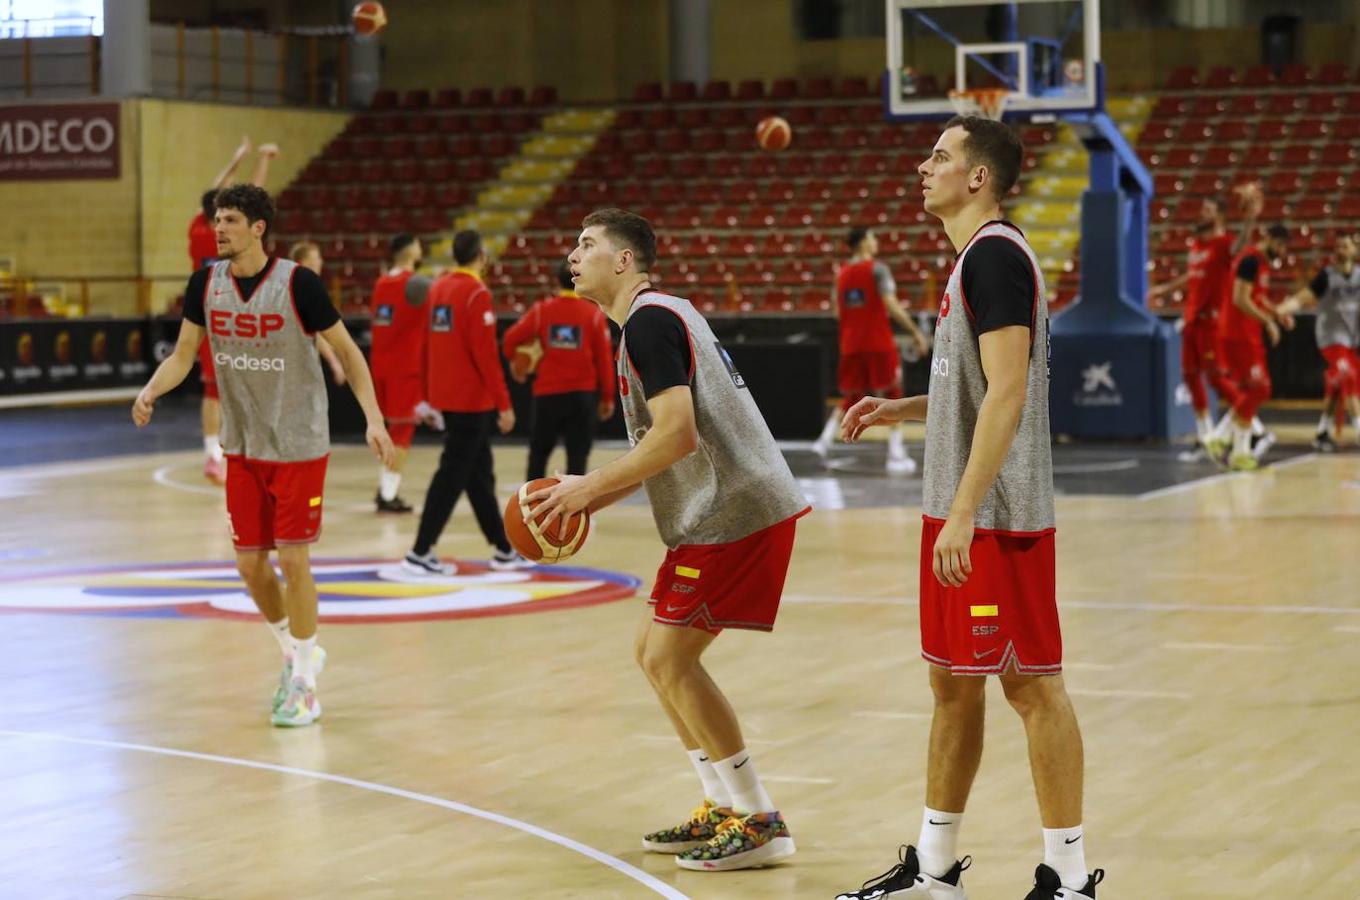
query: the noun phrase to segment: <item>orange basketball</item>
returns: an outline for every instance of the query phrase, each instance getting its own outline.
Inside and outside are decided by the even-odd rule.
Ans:
[[[589,533],[589,514],[585,510],[565,519],[559,519],[546,529],[535,520],[527,496],[532,493],[557,484],[556,478],[544,478],[525,483],[508,501],[504,515],[505,532],[510,543],[522,556],[535,562],[554,563],[566,560],[579,550]]]
[[[785,149],[791,142],[792,135],[791,126],[783,117],[771,116],[763,119],[756,125],[756,141],[761,148],[768,151],[777,151]]]
[[[352,12],[352,23],[355,31],[358,35],[367,36],[376,34],[383,30],[387,22],[385,12],[381,2],[361,2],[356,4]]]

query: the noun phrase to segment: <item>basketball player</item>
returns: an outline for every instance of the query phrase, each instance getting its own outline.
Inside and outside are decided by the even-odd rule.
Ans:
[[[1289,316],[1304,308],[1316,308],[1316,342],[1326,363],[1324,409],[1313,444],[1316,450],[1334,453],[1345,413],[1350,413],[1358,441],[1360,441],[1360,356],[1356,353],[1360,344],[1360,268],[1357,264],[1357,242],[1355,237],[1344,233],[1337,238],[1333,264],[1320,269],[1309,285],[1283,302],[1278,311],[1281,316]]]
[[[558,295],[536,303],[505,333],[502,341],[505,357],[513,359],[518,347],[536,340],[542,349],[533,387],[534,402],[526,481],[544,477],[548,459],[560,437],[565,441],[568,474],[584,475],[594,435],[596,418],[603,422],[614,414],[613,350],[606,316],[596,304],[577,295],[569,266],[564,260],[557,273],[562,290]]]
[[[289,251],[289,258],[302,267],[308,269],[318,276],[322,274],[324,262],[320,246],[312,241],[300,241],[293,244]],[[321,357],[329,369],[336,384],[344,385],[346,380],[342,363],[324,338],[317,335],[317,348]]]
[[[1082,823],[1083,751],[1080,730],[1061,675],[1062,646],[1055,594],[1054,509],[1048,409],[1048,311],[1039,261],[1018,228],[1001,218],[1000,202],[1018,178],[1024,150],[1013,130],[1000,122],[971,115],[951,118],[920,171],[925,210],[939,218],[958,255],[948,279],[935,330],[929,395],[900,399],[867,396],[846,413],[842,435],[853,442],[870,426],[925,419],[926,439],[920,581],[920,637],[935,702],[927,765],[926,801],[918,845],[902,849],[898,864],[862,888],[837,895],[843,900],[884,897],[941,900],[965,897],[959,878],[969,863],[957,857],[958,832],[983,747],[985,675],[998,675],[1007,700],[1024,721],[1046,852],[1026,900],[1092,899],[1104,871],[1087,874]]]
[[[1216,198],[1202,200],[1196,235],[1191,242],[1186,273],[1149,290],[1149,301],[1185,285],[1181,355],[1183,380],[1189,392],[1196,417],[1198,450],[1193,456],[1200,455],[1215,425],[1209,411],[1205,379],[1213,389],[1221,406],[1231,408],[1237,401],[1218,351],[1218,328],[1219,300],[1230,277],[1232,259],[1245,248],[1263,205],[1263,194],[1258,189],[1244,193],[1246,220],[1236,238],[1225,228],[1223,208]]]
[[[240,163],[251,150],[250,138],[245,136],[226,166],[218,173],[212,187],[201,196],[201,211],[192,218],[188,230],[191,271],[196,271],[217,260],[217,247],[214,221],[215,213],[214,200],[216,193],[230,183]],[[216,380],[208,345],[204,341],[198,359],[203,390],[200,413],[205,455],[204,476],[219,484],[225,484],[226,468],[219,437],[220,425],[220,407]],[[270,162],[279,150],[275,144],[267,144],[260,146],[252,183],[263,188]]]
[[[275,213],[272,201],[261,187],[239,184],[219,191],[215,201],[218,261],[194,273],[186,288],[184,317],[175,350],[157,369],[133,405],[133,420],[140,428],[150,421],[156,400],[178,385],[189,372],[206,330],[219,376],[227,467],[226,500],[238,571],[283,651],[283,670],[274,699],[271,720],[277,726],[308,726],[322,714],[316,695],[316,676],[325,660],[317,641],[317,590],[312,577],[308,545],[319,537],[328,449],[327,396],[313,336],[322,333],[339,352],[351,386],[367,418],[366,442],[384,460],[393,455],[363,356],[345,329],[319,278],[290,260],[267,257],[262,241]],[[268,554],[275,548],[287,588],[280,586]]]
[[[413,508],[398,495],[404,467],[420,417],[416,409],[425,398],[425,375],[428,314],[423,306],[431,284],[429,277],[414,275],[423,255],[421,241],[410,233],[394,235],[389,244],[390,269],[378,278],[373,289],[371,303],[372,340],[370,356],[377,396],[396,449],[392,464],[381,469],[375,504],[378,513],[409,513]]]
[[[879,394],[895,398],[901,396],[902,384],[901,360],[889,320],[896,321],[907,333],[923,357],[929,350],[929,341],[897,299],[895,282],[888,267],[875,259],[878,247],[875,234],[871,229],[856,226],[850,230],[846,241],[853,257],[839,269],[834,290],[840,338],[839,386],[842,396],[840,411],[832,413],[812,450],[825,459],[844,413],[866,394]],[[900,426],[889,429],[886,468],[892,474],[913,474],[917,463],[906,453]]]
[[[496,551],[489,567],[498,571],[531,567],[531,563],[513,550],[505,535],[501,509],[495,494],[494,468],[490,440],[493,427],[503,434],[513,430],[515,417],[501,367],[491,293],[481,278],[487,261],[479,232],[464,229],[455,235],[452,250],[457,267],[439,277],[430,288],[427,302],[430,310],[426,376],[430,405],[445,414],[445,445],[427,491],[415,544],[402,563],[404,571],[417,576],[445,576],[457,573],[457,565],[442,563],[433,549],[465,489],[481,532]]]
[[[1227,465],[1234,470],[1252,470],[1258,467],[1259,459],[1252,447],[1253,424],[1260,406],[1270,397],[1272,388],[1261,331],[1263,326],[1272,347],[1280,341],[1279,313],[1269,301],[1269,272],[1272,261],[1282,258],[1286,253],[1289,230],[1277,223],[1269,228],[1264,246],[1250,245],[1235,258],[1233,265],[1234,277],[1225,287],[1219,319],[1219,334],[1225,365],[1237,401],[1210,437],[1207,450],[1217,462],[1227,448]]]
[[[625,455],[585,476],[565,475],[558,485],[530,496],[543,499],[544,523],[586,509],[597,512],[645,485],[657,528],[667,547],[636,642],[636,655],[699,775],[707,799],[683,824],[644,836],[644,849],[676,855],[679,866],[704,872],[763,866],[793,854],[795,847],[784,820],[760,781],[734,711],[701,662],[702,654],[725,628],[773,629],[794,541],[796,520],[810,510],[737,369],[703,318],[688,301],[653,289],[646,275],[656,259],[656,236],[647,220],[619,209],[602,209],[588,215],[569,261],[577,292],[595,301],[623,330],[617,373],[631,449]]]

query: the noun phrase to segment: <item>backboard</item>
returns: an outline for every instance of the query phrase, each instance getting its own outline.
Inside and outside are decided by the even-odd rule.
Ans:
[[[1025,0],[999,4],[988,0],[887,0],[887,68],[885,110],[889,119],[919,119],[951,116],[955,110],[948,95],[951,90],[999,87],[1007,89],[1006,118],[1051,121],[1066,112],[1098,109],[1104,98],[1100,63],[1099,0]]]

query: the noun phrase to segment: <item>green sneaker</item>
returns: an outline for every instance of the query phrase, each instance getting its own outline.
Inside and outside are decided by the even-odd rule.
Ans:
[[[730,808],[716,806],[713,801],[705,799],[704,805],[694,810],[689,821],[674,827],[645,835],[643,839],[643,846],[646,851],[675,855],[702,846],[717,835],[719,826],[734,815]]]
[[[292,680],[292,662],[290,658],[284,663],[271,705],[271,713],[278,711],[287,698],[290,684]],[[324,648],[317,644],[313,656],[314,675],[319,676],[324,668],[327,655]]]
[[[322,713],[321,705],[316,696],[315,688],[307,685],[303,678],[292,679],[285,702],[271,715],[271,722],[274,726],[285,727],[300,727],[312,724],[319,719]]]
[[[698,871],[724,871],[764,866],[792,856],[796,848],[781,814],[777,811],[738,817],[734,815],[719,826],[717,834],[705,844],[676,856],[676,862],[680,867]]]

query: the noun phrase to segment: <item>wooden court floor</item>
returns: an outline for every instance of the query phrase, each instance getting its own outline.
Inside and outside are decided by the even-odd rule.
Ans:
[[[326,711],[321,726],[289,733],[266,724],[278,652],[259,623],[135,608],[92,614],[7,611],[0,621],[0,898],[827,898],[890,867],[898,844],[916,840],[930,704],[915,630],[919,509],[819,510],[802,521],[781,617],[773,635],[733,632],[716,642],[708,663],[745,720],[749,746],[800,847],[789,865],[728,875],[678,872],[670,859],[640,852],[641,833],[680,821],[700,797],[694,778],[630,655],[642,603],[636,599],[523,615],[322,626],[329,662],[319,686]],[[1059,576],[1069,683],[1086,737],[1088,862],[1109,870],[1100,898],[1360,898],[1360,456],[1307,456],[1256,474],[1209,479],[1144,499],[1090,495],[1059,499]],[[107,577],[69,570],[229,561],[222,498],[200,478],[195,452],[0,469],[0,604],[9,605],[57,569],[70,584]],[[974,900],[1024,897],[1043,851],[1019,722],[992,686],[985,757],[963,830],[962,849],[975,858],[964,883]],[[396,559],[408,548],[416,522],[370,512],[377,467],[359,448],[338,447],[331,461],[324,535],[315,552],[326,559]],[[608,511],[574,564],[638,576],[646,590],[662,551],[644,505]],[[488,554],[463,502],[439,548],[449,556],[484,560]],[[403,493],[418,502],[435,459],[433,448],[417,448]],[[506,494],[522,474],[523,450],[498,450],[498,481]],[[149,571],[102,598],[116,608]]]

